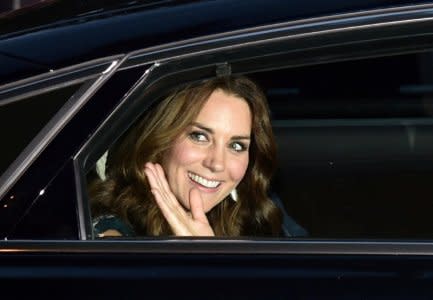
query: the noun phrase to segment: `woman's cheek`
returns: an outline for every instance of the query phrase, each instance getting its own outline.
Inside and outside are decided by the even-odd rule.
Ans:
[[[245,174],[248,167],[249,159],[248,155],[246,155],[240,159],[235,159],[229,164],[230,174],[231,179],[236,182],[240,182],[243,178]]]
[[[179,163],[179,164],[183,165],[187,165],[191,163],[195,162],[201,158],[201,156],[203,156],[202,152],[198,146],[192,145],[186,140],[184,140],[184,141],[176,146],[173,152],[174,156]]]

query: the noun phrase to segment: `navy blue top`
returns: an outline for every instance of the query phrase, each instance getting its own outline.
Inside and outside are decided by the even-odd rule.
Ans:
[[[124,222],[121,219],[114,215],[103,215],[98,217],[93,220],[93,231],[95,235],[95,238],[104,238],[104,233],[108,230],[115,230],[119,232],[123,237],[133,237],[136,235],[133,229]]]

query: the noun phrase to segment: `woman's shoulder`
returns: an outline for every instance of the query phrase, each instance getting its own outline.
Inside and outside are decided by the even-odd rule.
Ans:
[[[114,215],[108,214],[106,215],[102,215],[97,217],[93,219],[92,226],[93,224],[93,230],[96,238],[113,237],[120,236],[127,237],[131,237],[135,236],[135,232],[128,224],[118,217]]]

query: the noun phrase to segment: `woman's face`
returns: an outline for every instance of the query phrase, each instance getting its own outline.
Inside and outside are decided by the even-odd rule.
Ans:
[[[196,119],[176,140],[168,156],[164,161],[164,168],[171,190],[179,201],[186,209],[190,210],[189,195],[190,191],[193,187],[199,190],[203,201],[204,212],[208,212],[226,197],[238,184],[244,176],[248,166],[252,116],[248,104],[244,99],[228,94],[218,89],[211,94]]]

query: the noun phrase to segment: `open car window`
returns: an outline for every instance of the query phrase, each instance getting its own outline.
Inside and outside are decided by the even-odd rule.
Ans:
[[[431,184],[433,167],[432,162],[433,145],[431,137],[432,122],[433,86],[431,70],[432,51],[347,60],[314,65],[251,72],[244,74],[258,84],[265,93],[270,107],[273,131],[278,145],[278,167],[268,192],[270,197],[283,213],[281,237],[292,238],[333,238],[430,239],[433,235],[433,225],[428,217],[433,210]],[[122,134],[113,134],[109,148],[100,148],[88,168],[86,179],[88,185],[94,180],[105,180],[107,157]],[[142,91],[135,103],[147,103],[141,105],[143,113],[134,117],[139,121],[152,105],[157,105],[167,94],[161,91],[155,96]],[[106,216],[114,223],[119,222],[114,211]],[[125,134],[137,123],[131,123],[129,128],[114,131]],[[100,221],[100,217],[92,218],[92,210],[90,216],[94,225]],[[125,229],[125,236],[130,236],[131,223]],[[176,88],[176,84],[171,83],[171,88]]]

